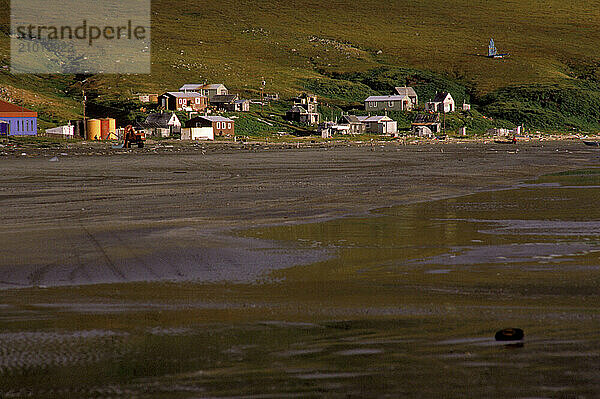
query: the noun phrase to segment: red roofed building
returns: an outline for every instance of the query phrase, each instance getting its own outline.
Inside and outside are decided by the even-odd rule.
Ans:
[[[22,107],[23,106],[16,105],[0,100],[0,135],[37,135],[37,112],[32,111]]]

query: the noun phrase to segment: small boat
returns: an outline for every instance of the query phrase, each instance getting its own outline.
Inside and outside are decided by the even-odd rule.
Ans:
[[[599,147],[600,147],[600,142],[592,141],[583,141],[584,144],[588,146]]]
[[[517,142],[516,138],[511,139],[513,140],[495,140],[493,141],[497,144],[516,144]]]

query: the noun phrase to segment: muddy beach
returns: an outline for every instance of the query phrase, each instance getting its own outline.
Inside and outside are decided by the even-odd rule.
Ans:
[[[261,244],[228,242],[222,231],[272,224],[303,222],[366,213],[373,209],[414,202],[428,201],[482,191],[509,187],[516,183],[542,174],[595,165],[600,155],[576,142],[527,142],[516,147],[490,144],[438,144],[406,147],[396,143],[373,145],[317,145],[299,148],[283,144],[240,144],[150,145],[143,150],[109,150],[106,145],[55,149],[18,149],[0,159],[0,235],[2,243],[2,286],[54,285],[111,282],[142,281],[166,279],[203,280],[202,273],[190,274],[183,270],[171,270],[160,258],[169,258],[175,248],[184,263],[193,262],[198,256],[213,257],[211,248],[224,247],[229,251]],[[236,273],[213,276],[208,273],[206,280],[236,280]],[[130,264],[156,264],[144,270]],[[206,249],[199,254],[193,250],[197,245]]]
[[[395,143],[373,145],[203,144],[182,146],[162,143],[115,154],[105,148],[26,148],[0,157],[1,252],[0,307],[0,394],[9,397],[79,398],[84,397],[396,397],[596,397],[600,365],[600,342],[597,338],[600,260],[598,196],[600,153],[575,141],[528,142],[515,146],[475,143],[454,143],[405,146]],[[493,341],[495,330],[518,326],[526,331],[525,345],[513,349]]]

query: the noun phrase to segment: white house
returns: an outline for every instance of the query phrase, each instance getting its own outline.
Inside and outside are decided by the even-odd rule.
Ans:
[[[69,124],[70,125],[61,126],[53,128],[47,129],[45,131],[46,135],[50,137],[59,137],[67,139],[73,139],[74,137],[74,126]]]
[[[433,101],[427,102],[425,106],[425,111],[448,113],[456,111],[455,101],[454,100],[450,93],[446,92],[436,93],[436,96]]]

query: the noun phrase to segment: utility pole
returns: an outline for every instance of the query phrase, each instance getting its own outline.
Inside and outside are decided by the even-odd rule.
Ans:
[[[262,77],[261,84],[261,113],[263,112],[264,98],[264,90],[266,85],[266,81],[265,81],[264,77]]]
[[[84,140],[87,140],[87,133],[86,114],[86,99],[85,90],[82,89],[83,101],[82,99],[83,107],[83,124],[84,136]]]
[[[445,114],[446,116],[445,108],[442,110],[444,111],[443,114],[443,134],[445,134]]]

